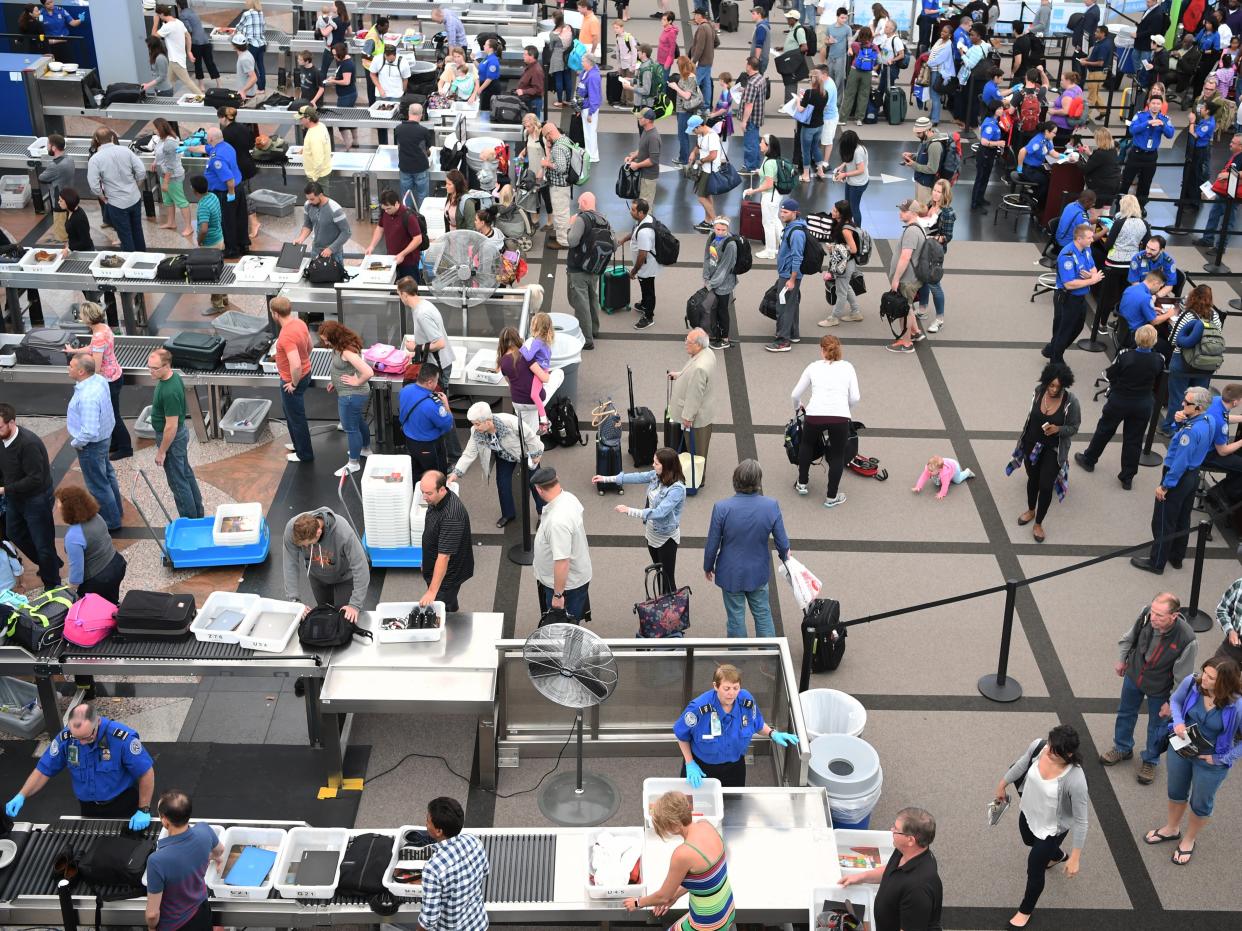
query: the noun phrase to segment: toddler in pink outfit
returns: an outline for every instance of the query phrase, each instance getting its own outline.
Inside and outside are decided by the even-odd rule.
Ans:
[[[940,489],[936,496],[938,500],[943,498],[947,495],[950,484],[958,484],[974,476],[973,471],[961,467],[960,463],[954,459],[938,456],[931,456],[912,490],[916,494],[920,492],[929,479]]]

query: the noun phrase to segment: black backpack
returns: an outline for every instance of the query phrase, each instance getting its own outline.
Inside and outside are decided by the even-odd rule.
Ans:
[[[223,107],[230,107],[240,108],[244,106],[244,101],[238,91],[225,88],[218,87],[205,90],[203,106],[215,109]]]
[[[734,275],[745,274],[753,267],[753,254],[750,241],[738,235],[734,234],[728,238],[735,243],[736,255],[733,271]]]
[[[78,876],[97,889],[105,887],[120,887],[126,889],[144,889],[143,878],[148,858],[155,848],[155,841],[142,835],[126,834],[98,837],[95,842],[81,857],[78,864]]]
[[[298,638],[303,646],[312,649],[322,649],[348,646],[352,641],[353,636],[360,636],[369,639],[373,639],[371,632],[357,627],[346,619],[339,608],[328,604],[321,604],[310,610],[301,621],[298,628]]]
[[[543,440],[545,447],[552,448],[559,446],[568,447],[579,445],[586,445],[587,441],[579,429],[576,411],[568,397],[559,394],[546,409],[550,423],[549,429]]]
[[[226,339],[222,358],[223,363],[259,363],[265,358],[273,340],[270,334],[266,332],[236,335]]]
[[[804,614],[802,625],[804,644],[810,640],[811,660],[811,667],[814,672],[828,672],[838,668],[843,658],[847,628],[841,623],[839,602],[831,599],[817,598],[811,602]]]
[[[654,217],[649,217],[655,233],[655,244],[654,253],[656,262],[665,267],[673,265],[679,260],[680,242],[663,223]]]
[[[1014,783],[1015,792],[1020,796],[1022,795],[1025,782],[1031,766],[1037,765],[1038,759],[1046,744],[1046,739],[1040,739],[1037,743],[1035,747],[1028,756],[1028,764],[1027,769]]]
[[[308,263],[303,273],[304,279],[311,284],[320,285],[332,285],[347,280],[347,275],[342,265],[333,256],[325,257],[318,255]]]
[[[610,225],[607,220],[594,211],[585,211],[579,215],[586,228],[578,245],[571,250],[570,257],[572,263],[584,272],[595,275],[602,274],[611,262],[615,250],[615,246]]]
[[[825,255],[823,245],[818,239],[811,235],[807,226],[804,224],[798,227],[787,227],[784,236],[791,236],[794,230],[801,229],[804,235],[803,255],[800,270],[803,276],[818,274],[822,272]]]
[[[376,895],[386,890],[382,881],[392,856],[395,837],[375,833],[360,834],[350,840],[341,860],[337,894],[368,896]]]
[[[134,103],[142,100],[146,97],[146,93],[141,84],[122,82],[115,82],[108,85],[102,96],[100,107],[105,108],[117,103]]]
[[[156,269],[155,279],[159,281],[182,282],[187,281],[187,256],[183,254],[173,254],[161,260]]]

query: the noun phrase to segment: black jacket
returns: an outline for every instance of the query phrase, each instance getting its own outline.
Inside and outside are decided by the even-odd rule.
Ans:
[[[235,122],[222,129],[223,140],[230,144],[235,150],[238,168],[242,175],[244,180],[250,180],[258,173],[258,167],[251,155],[255,140],[255,124]]]
[[[1115,149],[1097,149],[1092,152],[1084,166],[1084,187],[1096,193],[1098,202],[1107,204],[1111,202],[1120,189],[1122,169]]]
[[[1130,399],[1137,398],[1152,398],[1154,385],[1164,368],[1164,358],[1160,353],[1153,351],[1140,351],[1132,349],[1121,352],[1116,359],[1105,371],[1110,387],[1110,397]]]
[[[46,447],[40,437],[27,428],[19,427],[16,438],[6,447],[0,442],[0,486],[3,486],[5,495],[15,498],[30,498],[52,489],[52,475]]]

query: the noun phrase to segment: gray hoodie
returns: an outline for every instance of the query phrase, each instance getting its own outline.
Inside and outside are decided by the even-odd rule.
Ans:
[[[296,546],[292,541],[293,527],[296,517],[286,524],[283,539],[284,555],[283,578],[286,600],[298,601],[299,583],[302,574],[324,584],[333,584],[347,580],[352,581],[352,592],[348,604],[361,612],[369,585],[369,567],[365,552],[352,527],[327,507],[305,512],[323,521],[323,532],[319,541],[309,546]]]

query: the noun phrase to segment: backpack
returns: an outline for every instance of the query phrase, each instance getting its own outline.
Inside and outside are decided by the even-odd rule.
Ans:
[[[808,29],[803,26],[799,26],[803,33],[802,39],[802,43],[806,45],[806,56],[810,59],[816,55],[818,50],[817,45],[817,37],[814,29]]]
[[[1077,95],[1070,98],[1066,106],[1066,120],[1072,128],[1083,125],[1087,122],[1084,99],[1083,95]]]
[[[585,211],[579,215],[583,220],[586,228],[578,245],[571,249],[569,259],[583,271],[595,275],[602,274],[611,262],[615,250],[615,246],[610,225],[606,219],[594,211]]]
[[[37,652],[61,641],[66,619],[73,603],[67,585],[45,590],[39,595],[28,598],[26,605],[12,608],[8,616],[5,635],[9,641],[32,652]]]
[[[376,895],[385,890],[382,880],[392,857],[393,849],[396,841],[394,837],[376,833],[359,834],[350,840],[345,850],[340,866],[339,878],[336,890],[338,894],[367,896]]]
[[[1220,327],[1210,321],[1203,322],[1203,332],[1198,344],[1181,348],[1183,362],[1188,366],[1197,370],[1211,372],[1217,371],[1223,363],[1226,344]]]
[[[857,226],[850,225],[846,226],[854,235],[857,247],[857,252],[855,256],[855,263],[858,268],[868,265],[873,249],[873,241],[871,235],[865,230]]]
[[[1033,133],[1038,128],[1042,108],[1037,94],[1032,91],[1025,91],[1018,109],[1018,128],[1025,133]]]
[[[736,254],[733,272],[734,276],[745,274],[753,267],[753,254],[750,241],[738,235],[734,234],[728,238],[735,243]]]
[[[115,613],[117,609],[115,605],[96,593],[88,593],[73,604],[69,610],[63,632],[63,636],[66,641],[82,647],[91,647],[106,639],[116,628]]]
[[[588,51],[587,47],[579,40],[575,39],[571,48],[566,58],[566,65],[569,70],[579,72],[582,70],[582,58]]]
[[[330,604],[320,604],[308,612],[300,621],[297,632],[300,643],[305,647],[313,649],[322,649],[348,646],[355,635],[373,640],[372,632],[360,628],[346,620],[340,609]]]
[[[798,180],[797,170],[790,160],[779,158],[777,162],[774,182],[777,192],[783,195],[787,195],[793,192]]]
[[[655,233],[655,244],[654,253],[657,263],[665,267],[673,265],[677,262],[679,256],[680,242],[662,222],[653,217],[648,217]]]
[[[546,409],[549,421],[549,429],[543,440],[545,447],[552,448],[559,446],[568,447],[586,445],[587,441],[579,429],[577,415],[572,403],[566,395],[557,395]]]
[[[852,67],[860,71],[867,72],[873,71],[878,59],[878,54],[874,47],[862,47],[856,54],[852,63]]]
[[[923,248],[919,250],[914,269],[916,278],[923,284],[934,284],[939,282],[943,279],[945,253],[944,246],[936,240],[928,236],[920,226],[920,231],[924,233],[924,241]]]
[[[639,76],[646,72],[651,74],[650,86],[652,99],[656,100],[665,89],[665,76],[662,67],[652,59],[649,60],[640,65],[638,71]]]
[[[272,135],[270,136],[261,136],[256,142],[250,153],[253,160],[258,163],[271,164],[286,164],[288,160],[287,150],[288,146],[287,140],[279,136]]]
[[[590,178],[591,163],[583,147],[575,143],[566,136],[562,136],[558,141],[558,145],[562,143],[569,148],[569,157],[567,163],[567,180],[571,186],[584,185]]]
[[[183,252],[168,256],[159,262],[155,274],[155,281],[185,282],[187,278],[187,256]]]
[[[800,407],[793,417],[787,422],[784,433],[784,448],[790,464],[797,465],[799,461],[799,451],[805,428],[805,413]]]
[[[377,343],[365,350],[362,355],[364,360],[377,371],[386,374],[403,374],[410,359],[410,354],[404,349],[393,346],[389,344]]]
[[[941,165],[937,172],[939,178],[948,180],[951,184],[956,182],[960,173],[962,158],[962,146],[960,133],[955,132],[950,135],[936,137],[944,144]]]
[[[225,88],[218,87],[205,90],[202,106],[217,110],[222,107],[231,107],[240,108],[244,107],[244,101],[238,91]]]
[[[794,230],[801,230],[804,235],[803,257],[800,270],[803,276],[822,273],[825,256],[823,245],[819,240],[812,236],[803,221],[787,226],[783,236],[791,236]]]
[[[108,887],[120,887],[128,890],[145,888],[143,882],[147,861],[156,846],[155,839],[133,834],[99,836],[78,861],[78,876],[97,890]]]

